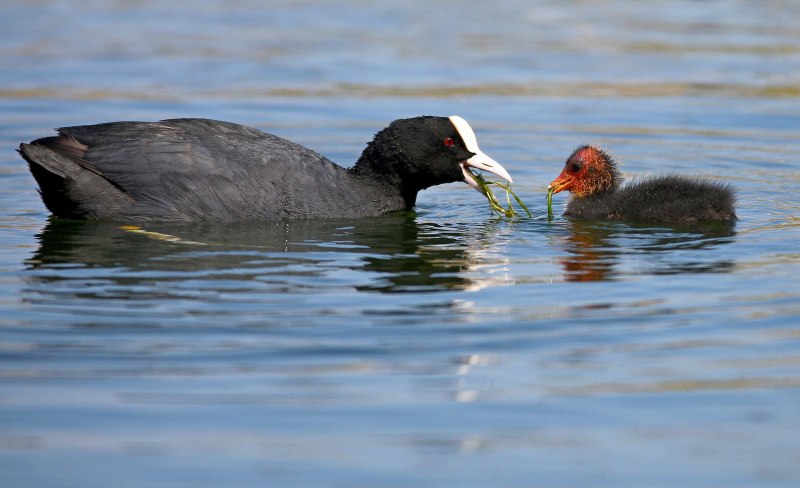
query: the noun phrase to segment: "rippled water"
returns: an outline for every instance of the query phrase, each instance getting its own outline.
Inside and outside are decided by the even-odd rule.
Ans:
[[[800,7],[793,1],[667,2],[425,2],[203,1],[172,7],[149,1],[12,1],[0,5],[0,470],[3,486],[371,486],[796,486],[800,480],[800,171]],[[422,192],[416,213],[375,219],[247,225],[153,225],[143,229],[49,220],[24,163],[13,151],[18,143],[48,134],[53,127],[113,120],[201,116],[248,124],[307,145],[348,167],[377,129],[398,117],[458,113],[472,122],[483,149],[512,172],[516,190],[534,211],[534,218],[509,221],[491,216],[484,199],[462,184]],[[667,171],[718,176],[739,188],[738,223],[687,227],[546,221],[544,191],[575,145],[600,143],[620,159],[627,176]]]

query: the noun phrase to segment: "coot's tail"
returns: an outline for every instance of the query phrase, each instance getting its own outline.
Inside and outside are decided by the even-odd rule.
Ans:
[[[93,165],[82,158],[87,147],[70,136],[61,135],[38,139],[28,144],[22,143],[18,151],[28,163],[30,171],[39,185],[39,192],[46,207],[57,217],[80,219],[102,219],[110,215],[119,215],[125,208],[129,208],[133,202],[126,192],[104,176]]]

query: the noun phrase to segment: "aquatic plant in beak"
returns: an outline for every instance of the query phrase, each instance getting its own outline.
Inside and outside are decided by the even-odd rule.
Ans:
[[[529,218],[532,215],[528,208],[510,187],[510,183],[506,184],[499,181],[488,181],[481,175],[470,170],[467,170],[477,185],[477,189],[486,197],[490,205],[491,209],[499,214],[509,218],[519,215],[513,207],[511,198],[513,198],[526,213]],[[506,198],[508,207],[503,207],[499,200],[489,186],[494,185],[498,186],[506,191]]]
[[[510,218],[519,215],[512,206],[511,196],[522,207],[530,218],[531,213],[519,197],[510,189],[510,185],[513,181],[507,171],[497,162],[482,152],[478,146],[476,137],[470,126],[463,118],[451,115],[450,120],[454,125],[466,148],[472,155],[470,158],[460,163],[465,182],[474,188],[486,197],[493,211]],[[496,185],[506,190],[507,208],[503,207],[489,186]],[[498,181],[488,181],[472,169],[487,171],[504,179],[509,183],[502,183]]]

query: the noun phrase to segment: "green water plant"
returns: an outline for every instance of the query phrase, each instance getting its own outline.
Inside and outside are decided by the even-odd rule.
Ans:
[[[493,211],[508,218],[520,215],[514,208],[512,202],[512,197],[525,212],[529,218],[532,214],[523,202],[510,187],[510,184],[497,181],[491,181],[487,180],[480,174],[470,171],[471,176],[474,178],[478,185],[480,190],[486,197]],[[508,206],[504,207],[489,186],[494,185],[498,186],[506,191],[506,198]]]

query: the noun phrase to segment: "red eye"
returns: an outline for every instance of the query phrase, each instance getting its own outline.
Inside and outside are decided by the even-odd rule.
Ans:
[[[446,138],[445,138],[443,142],[445,147],[447,147],[449,148],[454,146],[455,144],[454,138],[448,137]]]

